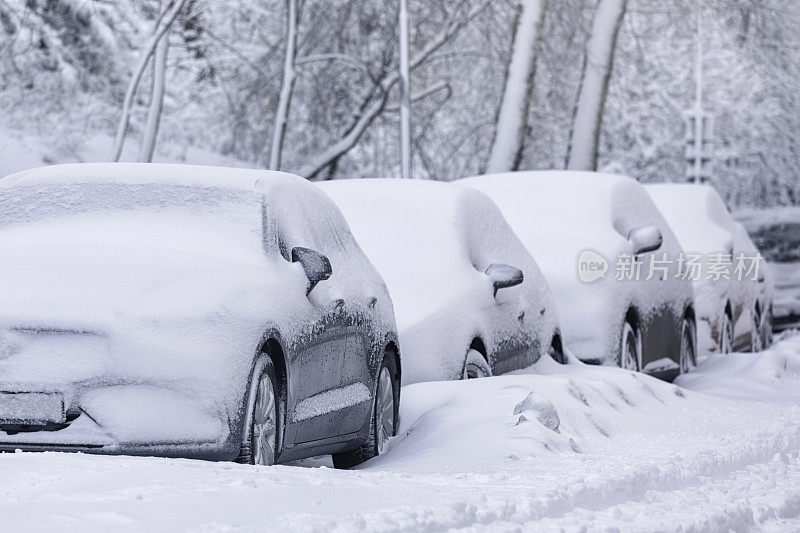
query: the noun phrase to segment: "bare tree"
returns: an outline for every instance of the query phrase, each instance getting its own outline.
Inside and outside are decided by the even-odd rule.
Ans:
[[[273,170],[280,170],[282,163],[282,155],[290,108],[297,76],[296,63],[298,32],[300,13],[298,6],[298,0],[287,0],[286,42],[285,46],[283,76],[280,94],[275,114],[269,163],[269,168]]]
[[[597,170],[599,142],[605,105],[614,59],[618,35],[627,5],[627,0],[600,0],[594,19],[584,58],[582,77],[575,108],[571,134],[566,163],[567,168],[573,170]]]
[[[149,110],[141,147],[140,146],[139,162],[152,162],[162,115],[166,84],[167,59],[169,48],[169,31],[160,40],[156,49],[153,67],[153,78]]]
[[[541,39],[542,26],[547,6],[547,0],[519,0],[511,51],[507,66],[503,96],[498,111],[494,136],[486,169],[488,173],[504,172],[517,169],[521,161],[530,105],[532,97],[538,50]]]
[[[128,128],[133,100],[143,75],[159,43],[166,34],[188,0],[175,0],[169,9],[158,18],[156,22],[157,30],[145,48],[135,69],[124,98],[121,117],[118,126],[114,145],[112,151],[112,161],[119,161],[121,156]]]
[[[309,179],[313,179],[327,167],[333,164],[356,145],[366,130],[383,111],[393,88],[398,84],[400,77],[399,69],[387,70],[376,80],[372,89],[361,103],[352,123],[341,138],[332,144],[302,168],[299,173]],[[431,38],[409,61],[409,71],[412,72],[421,66],[435,53],[454,38],[464,27],[489,6],[492,0],[483,0],[470,9],[463,9],[463,2],[449,18],[440,32]]]

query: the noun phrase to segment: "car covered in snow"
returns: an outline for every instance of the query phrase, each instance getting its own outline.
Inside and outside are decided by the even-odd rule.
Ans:
[[[746,228],[737,221],[734,225],[734,246],[738,252],[748,258],[758,258],[758,271],[753,274],[757,285],[756,300],[753,312],[754,326],[758,325],[759,335],[751,335],[751,352],[758,352],[770,346],[773,340],[773,328],[775,281],[772,267],[763,257],[760,251],[748,234]]]
[[[469,188],[435,182],[388,179],[362,179],[328,182],[320,185],[344,213],[357,240],[387,282],[394,303],[404,360],[403,383],[483,377],[529,367],[543,356],[550,356],[560,362],[564,360],[558,315],[551,293],[536,263],[509,227],[496,207],[486,195]]]
[[[687,269],[689,261],[696,260],[697,274],[692,276],[698,322],[698,340],[701,351],[705,353],[757,350],[761,347],[763,309],[760,305],[758,276],[764,284],[764,270],[759,265],[758,252],[744,232],[740,231],[720,196],[711,186],[696,184],[655,184],[646,186],[647,191],[672,228],[687,256]]]
[[[800,326],[800,207],[785,207],[782,208],[741,210],[735,213],[736,218],[742,223],[767,262],[767,281],[774,286],[774,300],[770,317],[775,331],[781,331]]]
[[[481,190],[494,200],[510,225],[537,261],[553,292],[561,313],[565,347],[586,363],[620,365],[625,369],[640,370],[665,379],[671,379],[696,364],[695,323],[691,284],[677,276],[676,257],[682,252],[679,243],[641,185],[626,177],[600,173],[551,171],[494,174],[463,179],[456,182]]]
[[[396,429],[401,367],[392,304],[383,280],[355,242],[341,213],[320,190],[297,176],[274,172],[194,166],[125,164],[76,164],[35,169],[0,179],[0,450],[80,450],[93,453],[190,457],[267,464],[333,452],[336,466],[350,466],[379,453]]]

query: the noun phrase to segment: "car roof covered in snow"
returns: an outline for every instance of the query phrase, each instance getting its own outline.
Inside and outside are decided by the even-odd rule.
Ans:
[[[716,190],[707,185],[689,184],[654,184],[646,186],[646,190],[669,223],[685,251],[707,253],[725,251],[732,245],[737,232],[734,226],[734,221]]]
[[[497,207],[488,196],[474,189],[446,183],[417,180],[379,179],[331,181],[319,185],[334,200],[344,214],[356,239],[389,285],[397,311],[399,324],[411,316],[418,318],[435,309],[444,301],[485,280],[484,270],[492,263],[505,263],[520,267],[526,274],[526,287],[533,287],[538,283],[544,285],[538,266],[508,225]]]
[[[580,251],[588,247],[594,248],[604,253],[615,253],[634,225],[652,224],[662,226],[666,225],[640,184],[629,178],[611,174],[569,171],[534,171],[493,174],[463,179],[457,182],[477,188],[487,193],[498,205],[511,226],[541,265],[547,270],[546,264],[561,271],[565,258],[572,262]]]
[[[292,174],[274,171],[193,165],[138,163],[76,163],[41,167],[20,172],[0,179],[0,186],[71,184],[115,183],[133,185],[160,185],[248,190],[265,190],[275,184],[294,184],[310,187],[306,180]]]

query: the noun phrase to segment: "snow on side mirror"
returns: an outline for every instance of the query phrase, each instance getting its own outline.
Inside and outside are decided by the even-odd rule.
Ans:
[[[521,284],[524,280],[524,275],[522,271],[515,267],[503,264],[491,264],[487,269],[485,273],[492,280],[495,296],[500,289],[512,287]]]
[[[292,249],[292,262],[299,262],[302,266],[309,281],[306,296],[310,293],[319,282],[324,281],[330,278],[332,274],[332,267],[329,259],[324,255],[314,250],[301,247],[296,247]]]
[[[632,246],[634,255],[637,255],[658,250],[661,246],[663,242],[663,237],[661,232],[656,226],[646,226],[631,230],[629,234],[628,239]]]

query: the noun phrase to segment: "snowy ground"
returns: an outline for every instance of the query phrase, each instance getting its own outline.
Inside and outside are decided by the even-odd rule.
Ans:
[[[337,471],[310,460],[299,466],[258,467],[179,460],[101,457],[67,454],[13,454],[0,456],[0,515],[8,530],[28,529],[72,531],[141,530],[244,531],[272,529],[311,531],[368,529],[386,531],[490,528],[496,530],[536,529],[711,530],[798,530],[800,519],[800,333],[785,334],[774,348],[764,353],[710,358],[692,375],[680,379],[677,386],[616,369],[541,363],[529,373],[473,381],[419,384],[403,389],[402,430],[386,455],[366,464],[360,471]]]

